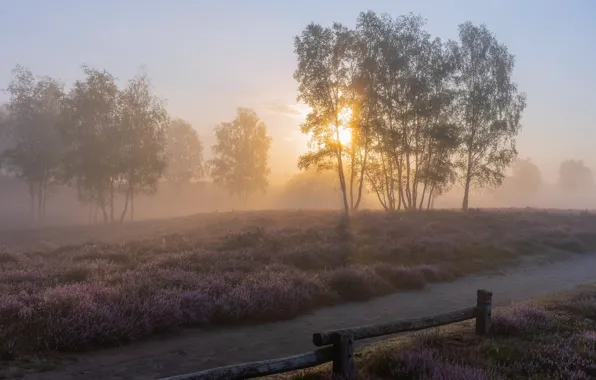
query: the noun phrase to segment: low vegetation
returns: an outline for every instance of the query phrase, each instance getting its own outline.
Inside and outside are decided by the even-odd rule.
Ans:
[[[118,345],[181,327],[244,323],[291,318],[323,306],[362,300],[402,290],[423,288],[426,283],[451,280],[463,275],[511,265],[523,255],[555,253],[581,253],[596,248],[593,217],[521,212],[446,212],[399,213],[361,212],[346,220],[340,212],[287,212],[233,213],[204,215],[178,220],[141,223],[110,229],[89,229],[81,228],[28,231],[28,244],[19,245],[13,240],[0,254],[0,357],[4,360],[13,360],[29,353],[79,350]],[[92,239],[94,230],[103,240],[78,244],[81,239]]]
[[[592,379],[596,378],[596,286],[590,285],[568,293],[496,309],[493,315],[492,331],[488,337],[479,337],[474,334],[473,321],[408,336],[403,338],[372,346],[357,355],[358,379],[414,379],[437,380],[442,379],[459,380],[538,379],[572,379],[577,380]],[[290,376],[294,380],[321,380],[329,378],[329,368],[325,367]]]

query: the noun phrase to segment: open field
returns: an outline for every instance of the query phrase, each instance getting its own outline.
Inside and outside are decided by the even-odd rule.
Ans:
[[[169,220],[143,222],[127,225],[59,228],[0,233],[0,243],[5,245],[0,256],[0,356],[3,361],[17,360],[31,353],[80,350],[118,345],[182,327],[262,322],[292,318],[323,306],[363,300],[401,290],[423,288],[426,283],[452,280],[463,275],[510,266],[524,255],[541,254],[581,253],[596,249],[596,218],[562,213],[501,212],[455,212],[403,213],[359,212],[346,221],[339,213],[304,211],[207,214]]]
[[[356,355],[357,379],[366,380],[403,379],[498,380],[502,379],[585,380],[596,378],[596,285],[581,286],[572,291],[543,297],[497,309],[493,312],[493,325],[488,337],[479,337],[474,332],[474,322],[470,321],[412,334],[396,339],[372,345]],[[329,380],[330,366],[324,366],[297,374],[271,377],[276,379],[309,380]]]

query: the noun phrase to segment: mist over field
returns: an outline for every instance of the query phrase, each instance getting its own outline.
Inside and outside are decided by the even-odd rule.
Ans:
[[[272,179],[270,187],[266,194],[257,194],[246,206],[209,181],[176,186],[160,185],[154,195],[141,195],[138,199],[137,220],[176,217],[198,213],[223,212],[237,210],[306,209],[323,209],[336,210],[341,208],[341,193],[335,177],[331,172],[318,173],[312,170],[304,173],[298,173],[279,179]],[[474,192],[472,207],[489,208],[518,208],[590,210],[596,208],[595,191],[590,185],[579,189],[567,190],[558,183],[539,182],[532,184],[517,184],[514,176],[509,176],[501,187],[494,189],[480,189]],[[53,190],[43,225],[51,225],[101,223],[101,217],[98,213],[99,209],[78,203],[75,189],[58,187]],[[19,228],[33,225],[30,215],[30,202],[26,185],[15,179],[4,177],[0,179],[2,194],[0,201],[0,227],[10,229]],[[435,209],[457,209],[461,207],[462,188],[457,186],[435,200]],[[362,203],[362,209],[382,210],[374,193],[367,192]],[[123,206],[121,198],[117,201],[119,209]]]

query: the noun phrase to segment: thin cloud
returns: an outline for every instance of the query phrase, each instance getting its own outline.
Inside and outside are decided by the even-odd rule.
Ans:
[[[271,102],[266,104],[267,109],[272,113],[289,117],[290,118],[299,120],[303,120],[308,112],[307,106],[300,104],[284,104],[276,102]]]

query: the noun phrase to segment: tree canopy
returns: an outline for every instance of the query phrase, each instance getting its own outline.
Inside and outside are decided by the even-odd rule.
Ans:
[[[258,191],[265,192],[268,186],[268,176],[270,172],[268,164],[268,156],[271,143],[271,139],[267,134],[267,128],[252,109],[239,107],[235,118],[229,122],[222,122],[215,129],[216,141],[212,148],[214,158],[209,161],[210,174],[216,184],[223,186],[231,193],[244,202],[252,195]]]
[[[171,121],[167,129],[167,137],[166,150],[168,165],[164,174],[165,180],[176,184],[187,183],[200,179],[204,176],[205,172],[203,157],[203,146],[196,131],[191,124],[182,119],[178,118]]]
[[[13,78],[6,90],[9,96],[4,119],[4,135],[6,147],[1,156],[4,166],[8,172],[28,183],[32,217],[40,220],[45,213],[49,185],[57,179],[59,165],[62,159],[62,144],[58,130],[64,94],[62,84],[50,77],[35,77],[31,71],[18,65],[12,72]]]
[[[572,192],[580,192],[594,189],[594,177],[591,169],[586,166],[582,160],[566,160],[560,163],[558,185],[563,191]]]

